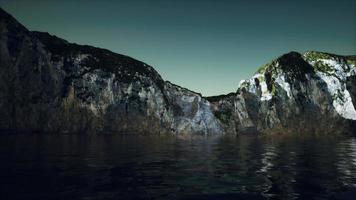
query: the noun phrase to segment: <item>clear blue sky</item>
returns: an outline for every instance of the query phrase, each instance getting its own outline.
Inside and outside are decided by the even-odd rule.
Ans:
[[[31,30],[45,31],[76,43],[87,44],[108,49],[112,51],[130,56],[154,66],[164,79],[206,95],[215,95],[235,91],[240,80],[250,77],[259,66],[284,53],[291,51],[303,52],[309,50],[324,51],[339,54],[356,54],[356,0],[295,0],[291,1],[281,0],[248,0],[244,1],[236,0],[181,0],[177,1],[161,0],[153,0],[141,1],[136,0],[118,1],[90,1],[12,0],[0,0],[0,6]]]

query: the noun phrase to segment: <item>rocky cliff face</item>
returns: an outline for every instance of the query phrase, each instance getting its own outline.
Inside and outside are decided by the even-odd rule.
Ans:
[[[199,94],[166,81],[149,65],[129,57],[94,47],[74,44],[46,33],[29,31],[0,8],[0,129],[10,131],[32,131],[74,133],[95,132],[146,133],[193,133],[214,134],[252,132],[282,133],[290,132],[351,133],[355,132],[356,113],[355,109],[356,93],[355,57],[338,56],[324,53],[310,52],[303,55],[293,52],[282,56],[259,70],[251,79],[242,81],[236,93],[214,97],[204,98]]]
[[[295,52],[291,52],[280,57],[259,69],[251,79],[241,81],[238,88],[237,92],[224,96],[208,97],[208,100],[212,102],[212,107],[216,116],[220,120],[227,131],[236,133],[241,132],[254,131],[270,133],[304,132],[329,134],[344,133],[355,133],[355,127],[356,113],[354,105],[355,99],[355,87],[356,69],[355,65],[356,57],[348,56],[339,56],[325,53],[315,52],[308,52],[303,55]]]
[[[113,132],[158,133],[162,132],[185,133],[222,133],[221,126],[211,111],[209,102],[201,97],[201,95],[164,81],[158,73],[150,66],[137,60],[102,49],[69,43],[64,40],[48,34],[39,32],[30,32],[13,18],[2,10],[0,10],[0,113],[0,128],[4,130],[28,131],[63,132],[69,133],[86,132]]]

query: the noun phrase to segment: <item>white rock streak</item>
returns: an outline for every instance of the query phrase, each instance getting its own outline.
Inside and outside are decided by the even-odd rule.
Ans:
[[[255,81],[255,79],[256,77],[259,81],[261,91],[261,95],[260,100],[263,101],[267,101],[271,99],[272,99],[272,95],[269,91],[267,87],[265,80],[264,76],[265,75],[257,73],[259,74],[255,74],[251,79],[245,80],[241,80],[239,84],[239,88],[244,87],[244,84],[248,84],[247,85],[246,89],[250,92],[256,94],[257,88]]]
[[[271,99],[272,99],[272,95],[269,91],[267,87],[267,85],[265,81],[264,81],[260,82],[260,84],[262,93],[261,97],[261,101],[267,101]]]
[[[356,111],[352,102],[352,100],[349,92],[346,88],[346,80],[349,76],[354,74],[355,72],[354,66],[351,66],[351,70],[346,64],[338,62],[334,60],[328,59],[318,59],[324,64],[330,66],[333,70],[330,75],[323,72],[317,72],[317,74],[320,78],[326,82],[328,89],[329,93],[333,96],[333,105],[338,114],[347,119],[356,120]]]
[[[276,78],[275,82],[280,86],[286,91],[288,97],[291,98],[291,90],[290,85],[286,80],[284,75],[282,75],[284,74],[280,75]]]

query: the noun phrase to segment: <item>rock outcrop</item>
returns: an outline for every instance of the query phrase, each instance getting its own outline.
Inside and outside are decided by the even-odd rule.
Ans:
[[[276,133],[302,132],[323,133],[354,133],[356,116],[355,106],[356,98],[356,57],[335,55],[316,52],[308,52],[303,55],[293,52],[282,56],[261,68],[252,78],[241,82],[236,92],[225,95],[204,98],[202,95],[163,80],[153,67],[129,57],[98,48],[70,43],[47,33],[29,31],[8,14],[0,8],[0,129],[8,131],[71,133],[86,133],[99,132],[156,134],[161,133],[192,133],[213,134],[253,132]]]
[[[260,68],[251,79],[241,81],[236,93],[232,93],[224,96],[208,97],[207,99],[211,102],[215,114],[227,131],[236,133],[241,132],[253,131],[269,133],[287,133],[291,132],[300,133],[304,132],[326,134],[349,133],[355,133],[356,112],[354,107],[355,97],[355,81],[356,75],[355,56],[339,56],[327,53],[313,52],[308,52],[303,55],[296,52],[291,52],[280,57],[268,64]]]
[[[199,94],[164,81],[161,77],[151,66],[129,57],[94,47],[74,44],[46,33],[29,31],[3,10],[0,10],[0,110],[0,126],[1,130],[21,131],[63,132],[68,133],[95,132],[152,133],[168,132],[179,133],[222,133],[222,128],[210,109],[210,103]]]

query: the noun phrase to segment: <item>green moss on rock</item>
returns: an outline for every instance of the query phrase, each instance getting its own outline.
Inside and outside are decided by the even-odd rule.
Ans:
[[[331,59],[336,56],[335,55],[327,53],[314,51],[310,51],[304,54],[304,58],[308,61],[316,61],[320,59]]]
[[[353,67],[356,67],[356,56],[347,56],[346,59],[347,64],[349,65],[353,65]]]
[[[257,71],[257,73],[264,73],[268,67],[270,67],[272,65],[272,61],[271,63],[264,64],[264,65],[260,67]]]
[[[316,60],[313,66],[315,71],[318,71],[323,72],[329,74],[333,72],[335,70],[332,67],[324,63],[319,60],[317,62]]]

